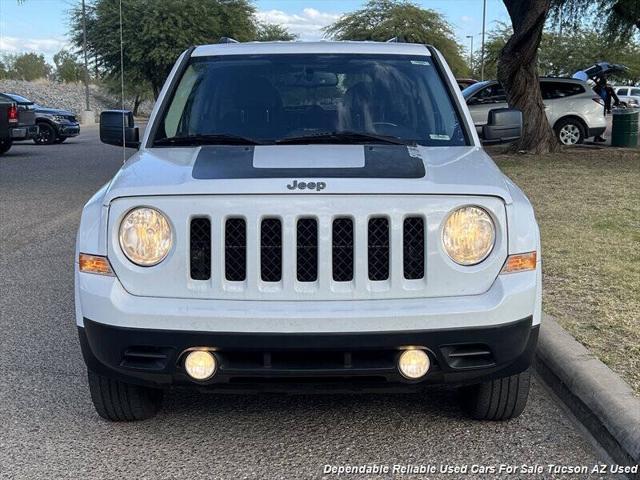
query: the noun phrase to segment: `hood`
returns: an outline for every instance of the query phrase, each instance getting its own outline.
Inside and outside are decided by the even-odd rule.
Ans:
[[[58,109],[48,108],[37,106],[35,110],[36,112],[37,113],[49,115],[75,116],[76,115],[72,112]]]
[[[105,204],[118,197],[168,195],[259,194],[389,194],[487,195],[499,197],[511,204],[511,197],[504,176],[491,159],[480,147],[409,147],[401,145],[278,145],[274,146],[214,146],[144,149],[130,158],[112,180],[105,198]]]

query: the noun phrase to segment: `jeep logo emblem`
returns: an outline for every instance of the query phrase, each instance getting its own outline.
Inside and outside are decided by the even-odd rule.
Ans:
[[[291,184],[287,184],[287,188],[290,190],[314,190],[318,192],[323,190],[327,187],[325,182],[298,182],[297,180],[293,180]]]

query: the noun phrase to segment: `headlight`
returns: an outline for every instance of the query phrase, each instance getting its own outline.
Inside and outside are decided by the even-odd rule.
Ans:
[[[443,247],[452,260],[461,265],[474,265],[484,260],[492,250],[495,242],[495,229],[492,219],[486,211],[478,207],[470,206],[459,208],[450,214],[445,224],[443,232]]]
[[[53,115],[52,118],[57,121],[62,121],[66,120],[66,117],[61,115]]]
[[[125,216],[120,225],[119,234],[120,247],[129,260],[140,266],[152,266],[161,262],[167,255],[172,245],[172,235],[171,228],[167,219],[161,212],[152,208],[141,207],[133,209]]]

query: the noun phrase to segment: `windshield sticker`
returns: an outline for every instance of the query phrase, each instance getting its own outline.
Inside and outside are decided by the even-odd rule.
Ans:
[[[431,64],[427,61],[417,60],[411,60],[411,63],[415,65],[421,65],[428,66]]]
[[[448,141],[450,140],[450,136],[449,135],[441,134],[430,134],[429,137],[433,140],[441,140]]]

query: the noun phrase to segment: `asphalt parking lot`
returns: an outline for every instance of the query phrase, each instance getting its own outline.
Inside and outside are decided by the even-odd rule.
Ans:
[[[99,143],[96,129],[90,129],[60,145],[42,146],[21,143],[0,159],[0,410],[0,479],[117,478],[320,478],[325,465],[461,465],[593,465],[605,459],[538,380],[534,385],[528,408],[521,418],[505,423],[482,423],[466,419],[457,405],[455,392],[442,390],[425,397],[410,395],[360,396],[223,396],[194,393],[169,393],[157,419],[133,424],[112,424],[99,419],[91,404],[74,321],[73,262],[75,236],[82,205],[117,170],[122,161],[122,150]],[[586,478],[549,473],[527,476],[468,474],[463,478]]]

